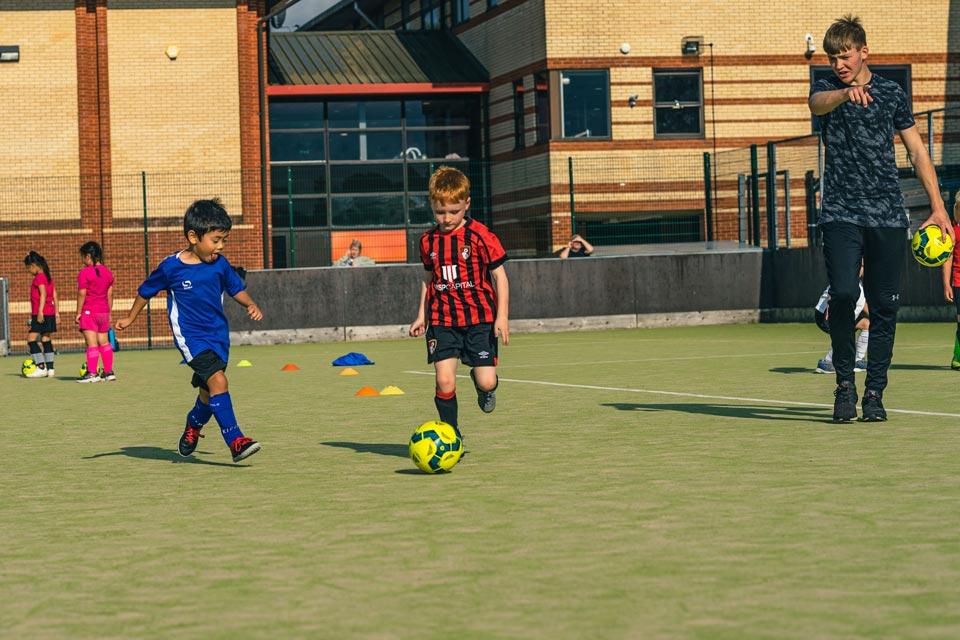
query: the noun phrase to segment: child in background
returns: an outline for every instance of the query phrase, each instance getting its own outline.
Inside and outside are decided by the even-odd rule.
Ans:
[[[192,385],[199,390],[194,406],[187,415],[185,428],[179,440],[178,451],[181,456],[190,456],[195,450],[203,427],[212,415],[219,424],[222,437],[232,453],[234,462],[239,462],[260,450],[260,444],[243,434],[236,419],[225,373],[229,356],[229,329],[223,308],[223,293],[227,293],[247,309],[248,316],[257,322],[262,319],[262,312],[245,291],[245,285],[225,257],[221,254],[233,223],[219,199],[195,201],[187,210],[184,217],[184,231],[189,247],[164,259],[138,289],[138,294],[127,317],[118,320],[114,326],[119,333],[133,323],[150,298],[166,289],[168,315],[175,342],[184,359],[193,371]]]
[[[957,310],[957,326],[953,356],[951,362],[951,369],[960,371],[960,252],[960,247],[955,243],[953,253],[942,266],[942,271],[944,291],[944,296],[947,301],[955,303]],[[956,235],[960,230],[958,222],[960,218],[960,197],[955,202],[953,209],[953,222],[954,236],[960,240],[960,236]]]
[[[457,358],[472,368],[470,374],[478,395],[478,404],[483,412],[490,413],[496,406],[498,335],[506,346],[509,342],[508,308],[509,288],[504,266],[508,258],[498,238],[483,224],[465,217],[470,205],[470,181],[462,172],[454,168],[441,165],[429,180],[429,198],[437,226],[422,235],[419,243],[421,260],[427,272],[421,291],[418,314],[408,331],[413,338],[425,334],[428,353],[428,363],[434,363],[436,375],[435,403],[441,421],[452,425],[459,435],[456,384]]]
[[[865,372],[867,367],[866,361],[869,338],[869,313],[861,283],[860,296],[855,308],[856,320],[855,329],[860,331],[856,341],[855,363],[854,372],[859,373]],[[829,320],[828,316],[829,286],[823,293],[815,308],[815,322],[821,330],[830,335]],[[836,373],[833,364],[833,351],[832,346],[823,358],[818,361],[815,373],[823,374],[828,373]]]
[[[36,370],[26,376],[30,378],[55,377],[54,361],[55,353],[51,335],[57,331],[57,321],[59,317],[59,309],[54,285],[49,267],[44,257],[32,250],[23,260],[28,272],[34,276],[31,286],[31,320],[27,338],[30,354],[36,365]]]
[[[112,308],[114,275],[103,263],[103,250],[97,242],[91,241],[81,246],[79,250],[84,266],[78,274],[78,292],[76,321],[86,341],[86,358],[87,370],[85,374],[76,380],[79,383],[97,382],[102,380],[112,381],[116,379],[113,369],[113,350],[109,340],[110,314]],[[103,379],[98,374],[98,362],[101,358],[103,363]]]

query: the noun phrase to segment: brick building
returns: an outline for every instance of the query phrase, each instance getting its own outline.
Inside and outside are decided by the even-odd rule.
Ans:
[[[773,12],[761,2],[673,4],[560,0],[342,0],[294,31],[277,19],[259,22],[266,32],[263,77],[258,72],[258,19],[297,3],[251,0],[0,0],[0,93],[5,96],[5,124],[0,130],[0,188],[0,276],[10,278],[13,326],[22,326],[29,283],[21,259],[32,248],[49,257],[65,312],[71,311],[79,245],[90,239],[101,241],[118,276],[116,308],[125,308],[146,270],[183,244],[178,218],[193,198],[220,195],[236,220],[228,251],[232,263],[250,268],[329,265],[355,236],[381,261],[410,261],[412,241],[429,222],[425,179],[438,162],[461,164],[474,180],[474,214],[494,226],[514,257],[552,256],[576,229],[599,245],[738,238],[737,174],[750,171],[749,145],[800,137],[782,148],[778,169],[790,169],[791,202],[802,213],[806,170],[816,169],[816,137],[805,103],[811,80],[829,69],[820,48],[822,34],[841,9],[821,0]],[[869,36],[871,67],[905,85],[917,113],[957,104],[960,29],[956,2],[922,0],[904,14],[902,5],[884,0],[858,9]],[[957,166],[956,127],[948,112],[929,121],[937,166]],[[270,158],[269,176],[261,177],[260,81],[269,104],[264,153]],[[715,196],[710,219],[704,197],[704,152],[711,152]],[[788,227],[798,245],[805,241],[806,220],[798,213]],[[79,343],[67,317],[61,321],[62,341]]]

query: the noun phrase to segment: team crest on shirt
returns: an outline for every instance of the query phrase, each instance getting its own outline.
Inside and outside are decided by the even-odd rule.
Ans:
[[[186,280],[182,282],[182,285],[183,289],[187,290],[192,289],[192,283],[190,280]]]
[[[469,259],[470,253],[470,247],[468,246],[464,246],[461,250],[461,255],[464,260],[465,260]]]
[[[437,340],[435,339],[431,339],[429,340],[428,341],[428,350],[431,355],[433,355],[436,350],[437,344]]]

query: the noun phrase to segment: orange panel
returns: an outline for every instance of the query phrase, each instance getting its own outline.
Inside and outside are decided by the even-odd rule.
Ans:
[[[362,245],[361,255],[372,258],[376,263],[389,262],[407,262],[406,234],[404,230],[352,231],[337,231],[331,232],[331,245],[333,261],[335,261],[347,253],[351,242],[355,239],[359,240]]]

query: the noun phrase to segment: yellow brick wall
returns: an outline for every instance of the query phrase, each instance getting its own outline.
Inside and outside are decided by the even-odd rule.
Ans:
[[[20,46],[20,61],[16,63],[0,63],[0,94],[2,98],[0,134],[0,179],[29,176],[76,176],[79,172],[77,108],[77,72],[75,14],[72,1],[48,1],[31,3],[31,11],[12,10],[16,3],[11,0],[3,0],[0,4],[0,44]]]
[[[240,154],[237,16],[234,2],[209,2],[210,8],[195,8],[197,3],[186,3],[186,9],[117,9],[119,2],[111,2],[108,18],[110,55],[109,70],[112,168],[115,176],[141,172],[235,170],[240,169]],[[179,50],[176,60],[169,60],[165,51],[172,44]]]

